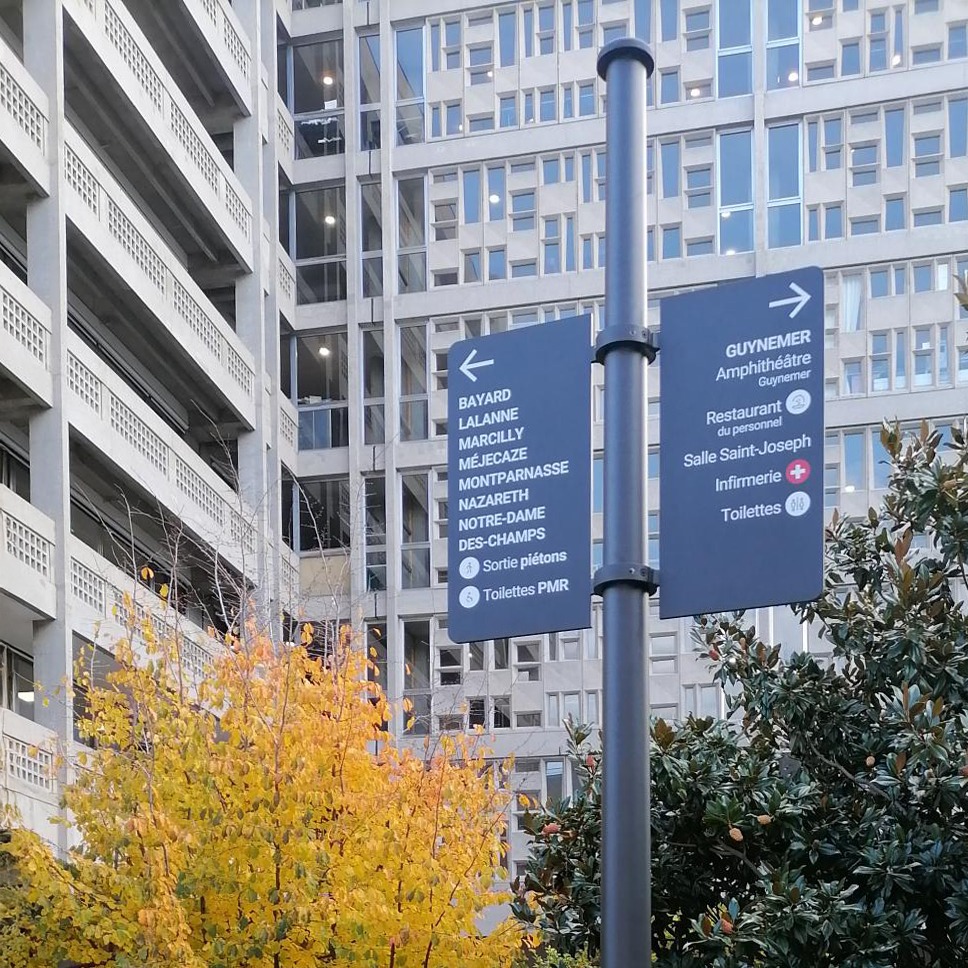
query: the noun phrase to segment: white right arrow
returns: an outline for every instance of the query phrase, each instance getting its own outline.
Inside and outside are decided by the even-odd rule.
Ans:
[[[795,283],[790,282],[790,288],[795,294],[794,296],[782,299],[771,301],[769,304],[769,308],[783,307],[795,304],[795,308],[789,313],[789,318],[795,318],[811,298],[810,294]]]
[[[459,368],[460,372],[473,382],[477,382],[478,377],[473,371],[477,369],[495,364],[493,359],[474,361],[477,355],[477,350],[473,348]]]

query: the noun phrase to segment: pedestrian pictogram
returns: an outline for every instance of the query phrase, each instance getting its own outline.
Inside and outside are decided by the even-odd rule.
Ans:
[[[811,470],[809,462],[803,459],[799,458],[791,462],[787,467],[785,473],[786,479],[790,484],[801,485],[809,478]]]

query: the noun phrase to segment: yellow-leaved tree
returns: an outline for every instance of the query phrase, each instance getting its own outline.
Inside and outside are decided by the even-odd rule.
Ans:
[[[89,713],[81,728],[97,748],[76,758],[62,805],[82,844],[61,860],[32,832],[14,828],[0,854],[0,956],[4,968],[149,965],[170,968],[286,968],[348,964],[386,968],[499,968],[510,964],[522,938],[508,922],[486,935],[478,927],[482,910],[507,899],[496,887],[503,878],[501,846],[506,801],[482,752],[460,737],[442,736],[431,749],[414,752],[394,742],[384,729],[389,707],[377,684],[367,681],[368,659],[347,641],[327,663],[306,654],[313,630],[305,626],[302,646],[279,648],[261,637],[247,643],[235,641],[198,682],[183,673],[177,641],[159,642],[148,625],[139,630],[139,658],[125,641],[116,646],[117,668],[105,686],[87,685]]]

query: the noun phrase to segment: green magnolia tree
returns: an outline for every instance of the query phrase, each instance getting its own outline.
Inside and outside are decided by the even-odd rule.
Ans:
[[[968,946],[968,729],[968,421],[961,420],[941,454],[942,435],[926,426],[905,438],[897,427],[884,426],[881,438],[894,464],[884,508],[862,520],[834,519],[826,533],[826,584],[820,600],[794,608],[802,622],[813,622],[832,649],[833,663],[800,652],[783,661],[779,644],[767,644],[741,614],[701,618],[695,632],[726,694],[731,719],[722,723],[691,718],[679,725],[657,720],[652,726],[653,866],[653,933],[657,965],[723,968],[938,968],[964,963]],[[547,945],[562,952],[598,951],[601,754],[588,748],[589,730],[577,728],[571,737],[580,783],[575,796],[527,818],[534,841],[527,872],[516,884],[515,915],[540,930]]]

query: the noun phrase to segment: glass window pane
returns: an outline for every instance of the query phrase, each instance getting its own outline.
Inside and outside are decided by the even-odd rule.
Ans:
[[[424,73],[423,54],[424,44],[422,26],[397,30],[397,68],[396,79],[398,100],[406,100],[422,98],[424,93]]]
[[[795,43],[773,47],[767,49],[767,88],[771,90],[794,86],[799,83],[799,44]]]
[[[800,130],[798,124],[769,127],[768,151],[769,155],[769,196],[770,200],[800,197]]]
[[[719,19],[719,48],[724,49],[747,46],[751,43],[751,0],[720,0],[718,5]]]
[[[775,248],[801,244],[801,211],[799,202],[791,204],[771,206],[769,210],[768,223],[768,244],[770,248]]]
[[[402,248],[422,246],[426,244],[425,223],[425,191],[423,177],[402,179],[398,184],[399,209],[398,242]]]
[[[750,94],[752,86],[752,52],[739,52],[728,54],[721,54],[718,59],[718,82],[717,89],[719,97],[729,97]]]
[[[360,37],[359,47],[360,65],[360,103],[364,105],[369,104],[379,104],[381,100],[380,87],[380,47],[378,34],[367,34]]]
[[[768,41],[799,37],[799,5],[798,0],[768,0],[767,7],[767,21],[768,25],[767,36]]]
[[[752,133],[748,131],[738,131],[720,135],[720,205],[725,206],[748,204],[752,203]]]

